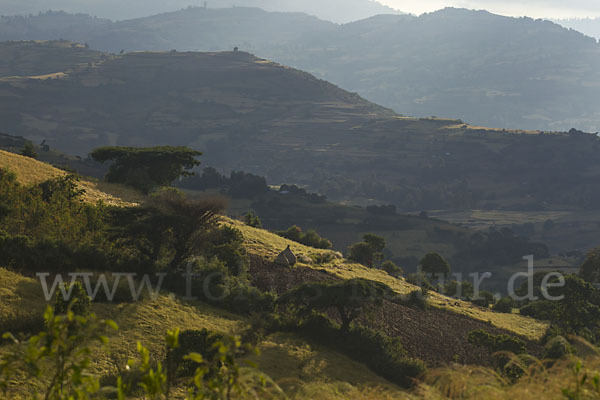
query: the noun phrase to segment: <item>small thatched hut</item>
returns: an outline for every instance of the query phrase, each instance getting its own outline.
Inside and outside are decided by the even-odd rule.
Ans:
[[[287,266],[292,266],[296,264],[297,262],[297,258],[291,250],[289,244],[286,249],[278,255],[275,261],[276,265]]]

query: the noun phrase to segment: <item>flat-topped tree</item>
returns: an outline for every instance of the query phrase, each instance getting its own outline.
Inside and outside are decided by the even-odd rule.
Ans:
[[[146,193],[157,187],[164,186],[169,186],[172,182],[181,177],[185,177],[195,175],[189,170],[201,164],[197,159],[203,153],[185,147],[162,146],[158,147],[141,148],[131,147],[102,147],[93,151],[90,155],[95,161],[102,162],[113,161],[105,178],[105,181],[125,184],[141,190]]]

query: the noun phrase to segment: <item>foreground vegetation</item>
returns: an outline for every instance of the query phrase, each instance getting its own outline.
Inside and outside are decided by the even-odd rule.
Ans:
[[[370,233],[349,252],[353,262],[319,245],[322,238],[303,245],[297,228],[288,231],[297,242],[258,228],[254,216],[244,223],[219,216],[224,204],[218,199],[190,199],[171,187],[156,190],[139,204],[112,206],[86,200],[78,177],[64,174],[25,185],[13,173],[0,168],[1,261],[0,279],[0,325],[7,333],[0,344],[0,387],[8,398],[27,398],[36,393],[42,398],[184,398],[299,398],[500,398],[526,390],[567,399],[591,398],[597,394],[598,291],[579,277],[568,277],[564,292],[565,300],[549,304],[533,301],[526,304],[533,317],[549,320],[551,325],[514,313],[511,307],[502,313],[448,296],[407,283],[393,267],[383,270],[385,239]],[[481,354],[479,364],[469,365],[457,353],[437,363],[420,361],[432,352],[424,347],[416,351],[409,337],[395,332],[408,318],[394,325],[394,316],[420,318],[419,340],[428,344],[426,321],[446,318],[474,328],[460,331],[450,326],[443,339],[466,352]],[[59,291],[44,314],[45,302],[38,283],[29,277],[41,271],[55,274],[74,272],[90,273],[96,285],[104,272],[116,289],[113,299],[101,295],[90,299],[85,289],[86,281],[58,284]],[[137,285],[143,284],[142,274],[165,274],[162,291],[132,299],[127,285],[118,283],[114,272],[138,272]],[[439,255],[429,254],[423,260],[424,272],[448,274],[450,266]],[[288,246],[299,257],[297,265],[278,268],[273,261]],[[593,252],[585,265],[583,277],[594,280],[600,270],[597,254]],[[59,289],[73,289],[74,302],[63,300]],[[195,274],[188,285],[180,276],[187,269]],[[541,385],[549,376],[557,379],[556,385]],[[245,361],[257,362],[258,368],[244,368]],[[591,344],[570,334],[585,337]],[[189,299],[190,290],[198,299]]]

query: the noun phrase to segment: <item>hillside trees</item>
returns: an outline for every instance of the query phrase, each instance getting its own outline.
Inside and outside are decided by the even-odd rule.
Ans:
[[[28,141],[26,142],[25,142],[24,146],[21,152],[21,155],[32,158],[37,158],[37,154],[35,150],[32,142]]]
[[[586,259],[580,268],[579,274],[582,278],[588,282],[595,283],[600,282],[600,247],[596,248],[589,252]]]
[[[291,240],[295,241],[299,243],[319,249],[329,249],[332,247],[332,243],[328,239],[322,238],[315,230],[310,230],[305,233],[299,226],[293,225],[285,231],[280,231],[274,232],[278,235]]]
[[[429,275],[435,275],[440,274],[446,277],[450,274],[450,265],[442,256],[437,253],[427,253],[423,258],[420,263],[422,268],[422,272]]]
[[[193,255],[198,248],[198,238],[208,230],[214,227],[217,215],[224,210],[224,202],[218,198],[198,200],[190,200],[180,193],[168,190],[153,196],[145,206],[112,210],[112,238],[125,245],[132,246],[141,252],[150,260],[157,262],[165,253],[167,257],[167,269],[172,270],[180,266],[185,259]]]
[[[313,311],[325,311],[329,309],[336,310],[341,321],[341,327],[343,331],[348,331],[353,320],[357,318],[361,313],[382,305],[387,288],[383,284],[363,279],[354,279],[332,284],[322,282],[316,283],[307,283],[290,290],[282,295],[277,301],[280,304],[293,306],[302,314],[307,314]]]
[[[348,257],[349,259],[373,268],[375,262],[384,259],[383,251],[385,247],[385,238],[371,233],[363,235],[363,242],[356,243],[350,246],[348,250]]]
[[[203,153],[184,147],[163,146],[161,147],[140,148],[126,147],[102,147],[93,151],[90,155],[95,161],[102,162],[113,161],[105,178],[109,182],[126,184],[147,193],[157,187],[169,185],[178,178],[194,175],[189,170],[201,164],[196,158]]]

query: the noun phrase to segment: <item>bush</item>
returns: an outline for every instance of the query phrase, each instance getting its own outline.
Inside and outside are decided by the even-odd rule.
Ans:
[[[495,303],[495,298],[493,294],[491,292],[487,291],[480,291],[478,295],[479,299],[473,299],[471,300],[473,304],[483,307],[487,308]]]
[[[262,228],[262,223],[259,217],[253,212],[249,212],[244,215],[243,220],[246,225],[256,228]]]
[[[213,359],[218,352],[218,349],[212,348],[214,344],[222,340],[223,335],[205,329],[200,330],[188,330],[184,331],[179,334],[179,347],[171,351],[168,356],[167,361],[168,365],[176,367],[176,375],[184,377],[193,376],[198,366],[198,364],[190,360],[186,360],[185,356],[191,353],[198,353],[204,358],[209,359]]]
[[[515,306],[515,302],[512,298],[508,297],[504,297],[499,300],[498,301],[492,308],[494,311],[502,313],[512,313],[512,311]]]
[[[375,372],[395,383],[407,387],[411,387],[415,379],[425,372],[426,368],[422,361],[409,358],[398,338],[391,338],[381,332],[362,326],[354,326],[345,331],[327,318],[321,315],[314,315],[299,326],[287,328],[297,331],[313,340],[318,341],[332,347],[345,354],[356,361],[364,363]]]
[[[476,346],[484,347],[493,352],[506,351],[512,352],[516,354],[520,354],[525,352],[526,348],[525,344],[522,340],[512,336],[504,334],[498,335],[494,335],[481,329],[469,332],[468,337],[468,342]]]
[[[453,280],[446,283],[444,287],[444,294],[451,297],[463,299],[469,299],[473,297],[474,288],[472,283],[468,281],[463,281],[459,282],[455,280]]]
[[[555,308],[554,302],[546,301],[535,301],[529,303],[519,309],[521,315],[528,316],[536,319],[549,321],[553,319],[553,315]]]
[[[385,260],[381,265],[381,269],[388,273],[390,275],[398,278],[402,276],[404,272],[402,268],[398,266],[393,262],[389,260]]]
[[[421,309],[423,310],[428,308],[427,299],[429,295],[427,289],[423,287],[423,288],[412,291],[406,298],[402,300],[401,304],[408,306],[408,307]]]
[[[407,276],[406,279],[407,282],[416,286],[417,286],[428,289],[429,290],[433,290],[433,286],[431,284],[427,275],[423,273],[412,273]]]
[[[81,316],[86,316],[90,314],[91,305],[91,301],[86,291],[80,282],[75,282],[71,284],[63,284],[64,292],[71,295],[66,298],[65,297],[60,289],[56,292],[55,297],[54,313],[58,315],[65,315],[69,309],[76,315]]]
[[[544,349],[544,358],[549,359],[559,359],[573,353],[573,349],[569,343],[564,337],[560,336],[556,336],[548,341]]]
[[[285,231],[276,231],[275,233],[278,235],[305,245],[319,249],[329,249],[332,247],[332,243],[327,239],[320,237],[316,231],[310,230],[304,233],[300,227],[293,225]]]

